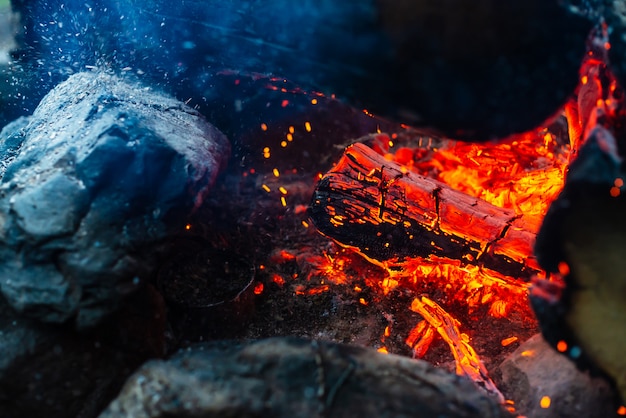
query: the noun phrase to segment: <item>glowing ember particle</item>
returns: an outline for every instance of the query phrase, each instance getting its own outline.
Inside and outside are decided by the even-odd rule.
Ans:
[[[261,125],[261,130],[263,131],[267,131],[268,129],[268,128],[267,124],[263,123]]]
[[[565,262],[560,262],[558,265],[558,270],[560,275],[562,276],[566,276],[570,273],[570,269],[568,264]]]
[[[526,350],[521,353],[522,358],[523,357],[531,357],[535,355],[534,350]]]
[[[277,285],[282,286],[284,285],[285,281],[282,276],[278,275],[279,274],[274,274],[272,277],[272,281],[277,284]]]
[[[287,141],[283,141],[280,143],[281,147],[285,148],[287,145]]]
[[[611,46],[612,45],[608,42],[605,42],[604,47],[606,50],[610,50]]]
[[[264,287],[263,283],[260,282],[256,284],[254,288],[254,294],[259,295],[263,292],[264,288]]]
[[[280,196],[282,197],[280,198],[282,206],[285,207],[287,206],[286,200],[284,196]]]
[[[288,193],[287,189],[285,187],[281,186],[280,185],[279,190],[283,195],[287,195]]]
[[[295,133],[295,127],[293,126],[289,126],[288,130],[291,134]]]
[[[289,100],[286,100],[286,99],[281,102],[281,107],[285,108],[286,107],[289,105]]]
[[[186,230],[190,230],[191,228],[191,224],[186,224],[185,227]]]
[[[566,351],[567,351],[568,347],[567,343],[563,340],[559,340],[556,347],[558,351],[562,353]]]
[[[394,145],[393,141],[390,140],[388,141],[388,145],[391,149]]]
[[[319,101],[315,98],[311,100],[311,104],[314,105],[316,105],[318,102]]]
[[[274,168],[272,172],[274,173],[272,174],[276,177],[279,177],[280,175],[280,173],[278,169],[276,168]]]
[[[306,121],[304,125],[307,132],[311,132],[312,130],[312,126],[310,122],[308,121]]]
[[[308,290],[307,291],[306,293],[310,295],[315,295],[323,293],[328,291],[329,290],[329,286],[327,285],[323,285],[321,286],[315,287]]]
[[[501,341],[501,345],[504,347],[508,346],[518,340],[518,337],[514,336],[512,337],[506,338]]]
[[[549,396],[543,396],[540,401],[540,404],[541,408],[545,409],[549,408],[551,404],[551,400]]]
[[[391,333],[390,332],[390,327],[388,326],[386,326],[384,331],[384,335],[385,337],[389,337]]]
[[[610,190],[610,196],[612,197],[616,197],[620,196],[621,192],[619,187],[612,186]]]
[[[383,347],[378,348],[377,350],[379,353],[388,354],[388,352],[387,348],[383,346]]]
[[[263,190],[269,193],[270,191],[271,193],[271,189],[265,184],[264,184],[261,186]]]
[[[309,228],[309,223],[303,220],[301,221],[303,222],[301,222],[303,226],[303,227],[308,228]]]
[[[289,133],[286,135],[287,141],[292,142],[293,140],[293,135],[290,133]]]
[[[263,150],[263,154],[264,158],[268,159],[269,157],[270,159],[270,149],[269,147],[265,147]]]
[[[623,405],[619,407],[617,411],[617,415],[624,416],[626,416],[626,406]]]
[[[624,184],[624,182],[622,178],[616,178],[614,181],[614,186],[617,187],[622,187]]]
[[[588,76],[584,75],[583,77],[582,75],[581,82],[583,85],[587,84],[588,80]]]
[[[368,304],[368,302],[363,298],[359,298],[359,303],[365,306],[369,305]]]
[[[361,292],[362,290],[362,288],[360,286],[356,285],[355,284],[354,289],[357,292]]]
[[[508,304],[506,301],[502,300],[497,300],[492,303],[492,304],[489,310],[489,314],[495,318],[502,318],[506,317],[508,309]]]

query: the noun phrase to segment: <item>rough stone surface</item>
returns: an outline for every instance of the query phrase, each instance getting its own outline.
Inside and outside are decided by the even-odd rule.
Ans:
[[[579,371],[573,363],[550,347],[538,333],[522,345],[500,365],[503,380],[510,390],[507,391],[513,398],[517,412],[529,417],[538,418],[561,418],[573,417],[604,418],[617,416],[616,394],[606,381],[599,378],[591,378],[589,374]],[[549,408],[541,408],[541,399],[547,395],[551,400]]]
[[[93,418],[111,401],[130,373],[148,358],[163,355],[165,314],[163,302],[158,293],[148,286],[133,295],[130,303],[111,319],[88,333],[77,333],[70,329],[23,318],[8,306],[4,301],[0,300],[0,416],[10,418],[26,418],[44,416],[51,418]]]
[[[4,153],[0,184],[0,290],[9,303],[20,312],[43,321],[57,323],[74,320],[79,328],[91,326],[116,309],[121,299],[151,276],[155,267],[156,246],[184,230],[185,218],[202,204],[229,152],[229,146],[225,137],[194,110],[171,98],[132,82],[99,72],[76,74],[51,91],[42,101],[32,116],[9,125],[0,133],[0,148]]]
[[[366,416],[389,417],[505,417],[510,416],[496,402],[481,392],[469,381],[436,368],[427,363],[392,355],[383,355],[371,349],[358,348],[330,343],[289,338],[274,338],[250,343],[246,345],[225,342],[195,347],[180,352],[168,361],[152,361],[146,364],[128,380],[118,398],[101,414],[99,418],[196,417],[246,417],[261,416],[284,417],[313,417],[322,416],[343,417]]]

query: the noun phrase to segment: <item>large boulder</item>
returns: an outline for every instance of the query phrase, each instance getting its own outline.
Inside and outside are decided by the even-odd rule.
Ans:
[[[99,72],[87,72],[74,75],[51,91],[42,101],[32,116],[9,125],[0,134],[0,149],[3,155],[0,174],[0,292],[17,311],[42,321],[56,323],[74,321],[79,328],[89,327],[116,310],[121,300],[152,276],[157,265],[158,248],[183,231],[187,216],[201,206],[229,153],[228,140],[197,112],[174,99],[130,80]]]
[[[99,417],[106,418],[261,417],[319,417],[323,416],[342,417],[368,416],[385,417],[446,417],[453,418],[470,417],[493,418],[510,416],[498,402],[485,394],[466,378],[451,374],[422,361],[378,353],[374,350],[319,341],[311,341],[293,338],[274,338],[247,343],[220,342],[195,346],[181,351],[167,361],[152,361],[143,365],[127,382],[119,395]]]

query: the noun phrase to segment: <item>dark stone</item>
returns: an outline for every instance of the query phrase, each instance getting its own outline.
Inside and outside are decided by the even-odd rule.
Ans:
[[[366,416],[389,417],[470,417],[493,418],[510,416],[497,402],[484,394],[468,380],[436,368],[425,362],[392,355],[383,355],[371,349],[352,347],[328,342],[310,341],[292,338],[275,338],[248,343],[221,342],[196,346],[183,350],[167,361],[152,361],[145,364],[128,380],[117,399],[101,414],[100,418],[143,418],[224,417],[315,417],[322,416],[343,417]]]
[[[91,326],[116,309],[122,299],[151,277],[155,270],[158,246],[184,231],[185,217],[201,206],[230,150],[225,137],[194,110],[171,98],[131,81],[100,73],[81,73],[71,77],[48,94],[30,118],[10,125],[0,134],[0,148],[5,154],[0,190],[0,291],[14,308],[32,318],[55,323],[74,321],[79,328]]]
[[[156,291],[147,286],[135,294],[128,303],[122,306],[121,311],[103,324],[87,333],[77,333],[70,329],[23,318],[8,306],[5,302],[0,300],[0,409],[2,417],[23,418],[43,416],[54,418],[93,418],[111,401],[127,377],[146,359],[163,355],[165,348],[164,336],[165,318],[165,308],[162,300]]]
[[[598,378],[593,378],[577,369],[575,365],[549,346],[540,335],[535,335],[523,344],[500,365],[504,385],[502,389],[512,397],[517,412],[525,416],[536,418],[567,418],[572,417],[605,418],[617,416],[616,394],[607,382]],[[551,400],[549,408],[541,408],[541,399],[547,395]]]

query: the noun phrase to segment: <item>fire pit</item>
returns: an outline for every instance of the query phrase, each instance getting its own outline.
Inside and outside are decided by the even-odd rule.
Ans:
[[[46,98],[32,119],[14,121],[0,136],[4,154],[0,184],[5,202],[4,270],[23,273],[44,266],[52,275],[40,297],[29,300],[28,279],[3,281],[2,323],[17,323],[0,348],[25,335],[29,349],[12,351],[0,376],[0,403],[14,414],[35,414],[48,407],[52,416],[132,416],[137,409],[149,416],[184,416],[188,413],[290,416],[294,414],[337,416],[351,412],[378,415],[389,406],[400,415],[417,398],[418,413],[460,416],[609,416],[626,414],[619,340],[595,331],[603,323],[620,330],[620,318],[602,322],[586,308],[605,313],[603,300],[620,307],[620,274],[602,291],[611,295],[586,302],[587,290],[615,271],[596,260],[614,259],[622,229],[610,230],[624,187],[622,172],[624,105],[620,64],[614,59],[607,26],[599,25],[584,43],[591,23],[603,13],[619,28],[619,10],[598,4],[545,6],[556,26],[572,27],[572,37],[558,36],[547,49],[570,48],[559,64],[565,70],[581,60],[574,52],[587,50],[578,73],[559,81],[556,101],[510,122],[522,103],[508,97],[502,109],[482,100],[486,107],[472,114],[460,96],[469,77],[439,68],[455,81],[446,88],[430,69],[419,72],[452,96],[449,104],[459,111],[447,126],[441,100],[427,112],[414,98],[427,96],[432,90],[410,97],[396,85],[378,109],[393,117],[406,116],[415,126],[394,122],[359,107],[356,92],[379,74],[379,63],[363,67],[364,79],[348,70],[341,99],[319,91],[292,61],[284,62],[271,43],[255,42],[277,76],[253,72],[259,58],[240,64],[230,52],[219,62],[212,60],[225,28],[209,24],[216,17],[195,2],[175,17],[133,2],[127,14],[118,3],[58,12],[53,23],[35,26],[34,12],[49,10],[53,2],[18,2],[29,30],[22,41],[39,52],[20,50],[24,82],[37,77],[51,87],[71,72],[81,72]],[[73,160],[74,148],[66,141],[61,158],[49,152],[44,173],[63,171],[79,198],[52,189],[57,177],[37,174],[38,166],[27,157],[38,123],[74,132],[62,123],[80,113],[75,134],[96,157]],[[42,213],[37,186],[42,177],[50,212],[63,220],[65,200],[79,203],[71,221],[30,224],[25,214]],[[98,22],[97,31],[79,31],[81,42],[67,41],[68,56],[40,40],[64,39],[67,16],[73,22]],[[45,397],[57,387],[55,362],[62,358],[85,374],[66,377],[70,388]],[[491,70],[523,72],[528,63],[507,56]],[[126,18],[136,29],[126,40],[110,39],[103,26],[126,28]],[[234,52],[250,54],[249,37],[227,32]],[[322,88],[337,82],[335,66],[318,65]],[[371,24],[366,9],[347,7],[336,12],[367,24]],[[383,13],[385,28],[425,22]],[[222,9],[216,16],[255,16],[252,9]],[[91,262],[110,247],[117,251],[94,270]],[[25,107],[44,94],[23,87]],[[373,104],[383,85],[374,85],[362,99]],[[404,31],[392,31],[401,51],[408,51]],[[150,155],[162,152],[161,169],[151,168]],[[500,97],[503,78],[494,76],[493,97]],[[181,48],[164,48],[166,59],[149,60],[169,42]],[[594,380],[575,370],[575,364],[604,378]],[[270,10],[248,21],[259,25],[274,13]],[[83,218],[103,220],[86,233]],[[124,205],[120,191],[131,190],[132,204]],[[57,64],[37,57],[49,53],[66,65]],[[325,6],[312,15],[318,19],[335,8]],[[596,229],[595,209],[608,220]],[[423,122],[405,108],[411,105],[422,112]],[[419,6],[421,13],[442,13],[434,7]],[[586,251],[587,236],[594,237],[593,254]],[[23,376],[13,388],[7,375]],[[96,123],[103,114],[111,121],[106,127]],[[329,23],[329,31],[344,27],[337,20]],[[102,58],[91,62],[93,44]],[[115,367],[90,367],[97,360]],[[545,74],[527,76],[539,84]],[[524,80],[510,92],[524,91]],[[118,168],[132,160],[132,171]],[[531,105],[546,93],[527,98]],[[14,160],[33,170],[16,169]],[[193,145],[178,145],[178,135]],[[87,99],[80,112],[70,110]],[[554,62],[541,67],[548,75]],[[91,162],[106,161],[106,170]],[[209,57],[201,63],[193,53]],[[389,382],[379,387],[368,380]]]

